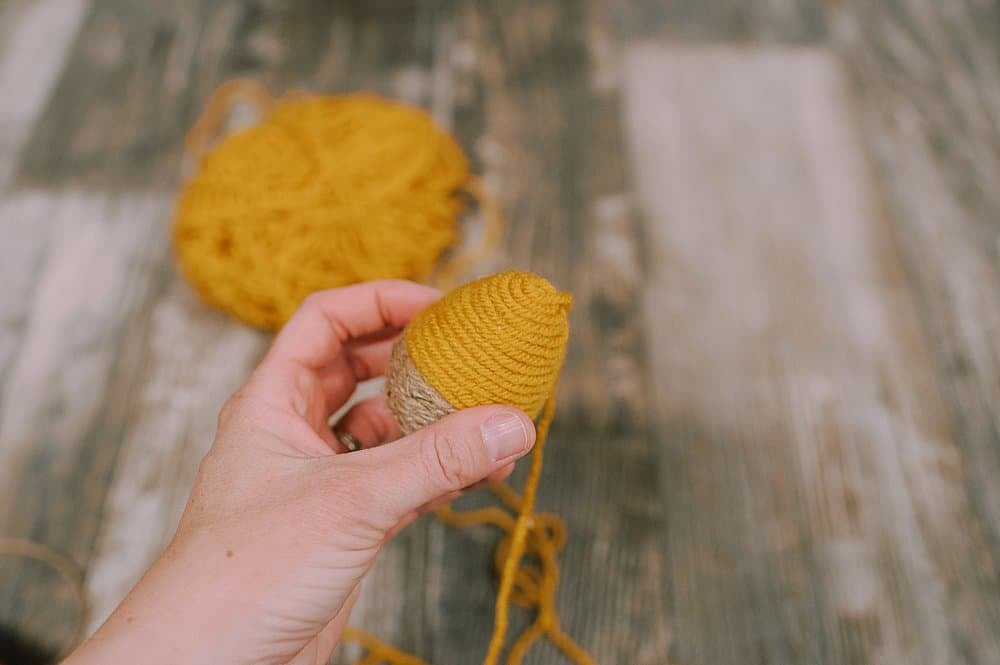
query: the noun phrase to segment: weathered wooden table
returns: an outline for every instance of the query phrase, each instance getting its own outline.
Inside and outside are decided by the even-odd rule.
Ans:
[[[96,627],[169,537],[222,401],[259,357],[268,340],[198,303],[172,267],[167,230],[181,173],[182,137],[212,88],[230,76],[252,76],[277,92],[296,87],[335,92],[367,88],[425,106],[458,137],[503,204],[508,221],[505,250],[480,271],[512,266],[539,270],[576,295],[573,338],[539,507],[565,515],[571,530],[559,597],[566,628],[605,665],[869,663],[900,665],[1000,662],[1000,8],[988,0],[780,1],[436,2],[6,0],[0,14],[0,535],[32,538],[69,555],[84,568]],[[456,531],[428,519],[411,528],[387,550],[365,591],[354,621],[439,665],[476,664],[487,642],[494,590],[487,561],[497,534],[488,530]],[[67,637],[75,619],[70,591],[44,566],[6,558],[0,561],[0,661],[43,662]],[[530,663],[561,663],[553,650],[538,648]]]

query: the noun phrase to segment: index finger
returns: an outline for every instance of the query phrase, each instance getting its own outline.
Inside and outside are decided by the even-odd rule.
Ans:
[[[267,356],[267,360],[291,363],[311,369],[320,369],[336,359],[347,342],[390,329],[402,329],[416,313],[441,297],[440,292],[434,288],[402,280],[382,280],[316,292],[309,296],[278,334]]]

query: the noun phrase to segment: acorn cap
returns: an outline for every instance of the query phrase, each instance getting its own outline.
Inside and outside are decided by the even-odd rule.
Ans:
[[[488,404],[510,404],[535,418],[554,389],[564,357],[568,335],[568,312],[572,303],[572,295],[557,291],[545,278],[527,272],[508,271],[469,283],[451,292],[416,316],[395,346],[387,375],[387,400],[403,431],[412,431],[454,410]]]

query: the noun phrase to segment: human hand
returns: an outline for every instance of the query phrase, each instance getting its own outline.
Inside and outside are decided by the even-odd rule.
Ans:
[[[501,480],[534,443],[534,425],[524,413],[501,405],[463,410],[403,439],[380,395],[351,408],[338,425],[362,443],[365,449],[348,454],[328,427],[328,418],[352,396],[358,382],[384,373],[394,339],[413,315],[440,296],[434,289],[400,281],[381,281],[313,294],[287,323],[256,370],[222,409],[215,441],[201,468],[172,543],[97,633],[68,659],[72,665],[92,663],[326,663],[347,621],[361,582],[386,540],[423,511],[456,497],[463,489],[486,479]]]

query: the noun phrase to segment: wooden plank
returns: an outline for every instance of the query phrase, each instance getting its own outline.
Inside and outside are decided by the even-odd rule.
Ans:
[[[25,325],[24,337],[0,393],[0,502],[18,509],[0,513],[0,534],[37,540],[85,564],[99,520],[103,492],[117,449],[117,437],[128,410],[133,374],[143,361],[137,344],[147,320],[143,314],[150,290],[155,289],[166,255],[161,223],[166,200],[156,195],[120,197],[68,193],[48,197],[25,209],[56,222]],[[23,634],[53,649],[66,638],[75,617],[68,590],[47,571],[20,561],[4,568],[0,595],[5,624],[14,617]]]
[[[919,312],[856,129],[847,84],[831,54],[819,50],[641,47],[630,49],[627,61],[627,112],[632,162],[652,257],[646,304],[653,365],[657,419],[664,431],[663,496],[669,530],[664,558],[673,595],[677,661],[689,663],[889,663],[996,662],[1000,657],[1000,604],[993,557],[970,495],[969,458],[954,435]]]
[[[859,115],[880,176],[886,184],[886,203],[895,220],[894,230],[909,277],[916,289],[919,313],[931,335],[936,370],[966,462],[971,500],[989,542],[994,563],[1000,558],[1000,396],[1000,124],[1000,4],[956,1],[945,7],[906,1],[889,7],[873,2],[844,7],[833,15],[837,48],[849,64],[860,98]]]
[[[12,2],[0,8],[0,146],[0,193],[6,188],[33,124],[42,110],[65,63],[72,39],[83,19],[88,4],[83,0],[44,0],[39,2]],[[36,192],[10,201],[0,200],[0,225],[6,241],[0,247],[0,276],[4,285],[4,296],[0,301],[0,386],[23,336],[23,330],[37,276],[53,224],[44,213],[48,207],[44,194]]]
[[[44,0],[37,2],[9,2],[0,7],[0,228],[5,240],[0,245],[0,282],[3,286],[0,302],[0,398],[5,384],[5,378],[22,343],[32,298],[54,224],[52,208],[40,193],[29,194],[10,201],[2,197],[23,148],[28,130],[42,108],[65,61],[69,44],[83,17],[86,4],[83,0]],[[31,624],[34,630],[22,631],[13,628],[10,616],[21,609],[4,602],[0,615],[0,661],[25,663],[44,662],[69,634],[67,625],[74,618],[58,610],[45,612],[42,622]],[[0,589],[19,575],[26,575],[35,585],[51,591],[50,599],[72,608],[73,596],[43,565],[18,563],[4,557],[0,570]],[[7,461],[3,452],[4,439],[0,437],[0,466]],[[45,622],[45,639],[35,641]],[[17,505],[5,499],[4,506]]]
[[[63,185],[109,188],[161,186],[175,182],[179,169],[182,138],[201,102],[228,69],[223,57],[234,44],[242,43],[242,35],[234,33],[242,8],[235,2],[210,3],[196,0],[168,3],[135,3],[124,0],[96,0],[71,48],[71,55],[48,106],[31,132],[17,176],[19,186],[53,187]]]
[[[31,126],[49,95],[58,75],[64,67],[69,45],[82,20],[87,4],[86,0],[41,0],[37,2],[12,2],[0,8],[0,120],[0,190],[5,185],[27,138]]]
[[[360,88],[389,91],[416,103],[425,97],[430,78],[427,66],[435,41],[433,34],[435,8],[392,8],[364,3],[338,5],[322,2],[278,3],[188,0],[149,7],[122,0],[101,0],[87,20],[55,96],[33,133],[19,177],[26,184],[72,183],[106,187],[139,186],[153,182],[172,182],[177,175],[184,133],[200,112],[204,99],[221,80],[236,75],[253,76],[277,93],[304,87],[332,92]]]
[[[827,4],[819,0],[762,0],[754,2],[739,0],[684,0],[677,2],[631,1],[600,4],[621,39],[666,38],[685,41],[726,43],[737,42],[803,44],[825,41],[827,33]]]
[[[492,190],[498,194],[507,218],[505,250],[478,269],[482,273],[509,266],[534,269],[575,294],[570,345],[539,498],[539,510],[558,513],[567,520],[570,538],[562,557],[562,583],[558,599],[565,629],[603,663],[665,663],[670,632],[666,616],[664,578],[659,556],[663,511],[659,501],[657,450],[648,430],[643,344],[637,303],[643,274],[637,261],[639,241],[626,178],[611,35],[599,6],[582,3],[501,3],[468,3],[455,28],[454,128]],[[445,562],[439,573],[441,590],[431,601],[442,606],[441,626],[428,657],[437,664],[479,662],[491,631],[494,585],[487,581],[489,559],[497,533],[435,527]],[[539,646],[529,654],[528,663],[563,663],[566,659],[549,646]],[[527,613],[517,612],[513,634],[529,619]],[[469,497],[462,505],[478,505],[484,497]]]

